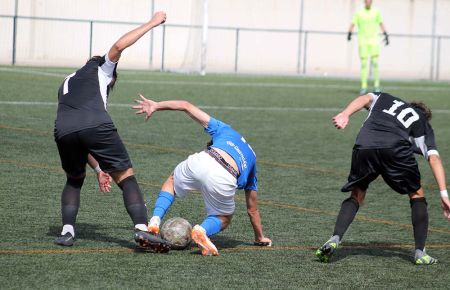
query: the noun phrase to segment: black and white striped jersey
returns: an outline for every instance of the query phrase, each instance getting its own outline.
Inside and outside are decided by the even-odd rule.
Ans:
[[[421,154],[427,159],[429,155],[438,154],[433,130],[426,117],[422,111],[414,108],[408,103],[398,98],[386,93],[372,93],[373,100],[369,110],[369,114],[358,134],[355,144],[358,148],[364,149],[377,148],[394,148],[399,145],[410,144],[415,152]]]
[[[80,69],[65,78],[58,91],[58,106],[54,132],[56,140],[70,133],[97,126],[103,124],[113,123],[107,111],[107,99],[109,91],[109,85],[112,79],[113,72],[117,64],[110,61],[107,56],[105,56],[91,59]]]

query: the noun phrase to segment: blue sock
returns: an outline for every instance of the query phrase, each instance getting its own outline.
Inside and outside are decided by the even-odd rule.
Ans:
[[[175,196],[168,192],[162,191],[160,191],[160,192],[154,206],[153,212],[153,216],[159,216],[161,220],[162,220],[167,210],[169,209],[173,202],[175,198]]]
[[[201,225],[206,231],[207,236],[211,236],[216,234],[220,232],[221,231],[222,223],[219,217],[211,215],[212,216],[209,216],[203,221]]]

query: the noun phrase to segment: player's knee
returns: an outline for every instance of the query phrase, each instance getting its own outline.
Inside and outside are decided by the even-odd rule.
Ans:
[[[169,192],[175,195],[174,187],[174,183],[173,172],[167,179],[164,183],[161,188],[162,191]]]
[[[353,188],[351,195],[348,199],[351,199],[355,201],[358,205],[358,206],[362,206],[364,202],[365,196],[366,191],[359,189],[361,188],[355,188],[354,190]]]
[[[85,177],[85,173],[81,174],[83,175],[73,176],[67,175],[66,185],[67,184],[71,186],[71,187],[79,189],[80,188],[81,188],[84,182]]]
[[[128,168],[128,169],[120,171],[113,172],[109,173],[111,177],[112,177],[116,184],[118,184],[125,179],[129,177],[134,175],[134,172],[132,168]]]
[[[409,194],[410,199],[424,198],[424,193],[423,188],[418,189],[416,192],[414,192]]]
[[[231,223],[232,217],[232,215],[229,215],[225,216],[219,216],[219,218],[221,221],[221,229],[222,231],[226,229]]]

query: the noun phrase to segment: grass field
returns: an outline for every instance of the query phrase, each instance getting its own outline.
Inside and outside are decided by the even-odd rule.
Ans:
[[[351,80],[213,75],[202,77],[185,75],[122,71],[116,88],[109,100],[109,111],[130,153],[139,183],[151,208],[162,183],[174,167],[190,153],[201,150],[208,139],[199,126],[180,112],[157,112],[147,124],[129,108],[139,92],[156,100],[184,98],[200,106],[213,116],[230,124],[244,135],[258,155],[260,209],[265,232],[273,241],[273,248],[257,248],[252,246],[253,234],[246,212],[243,191],[236,194],[237,209],[231,227],[213,238],[220,251],[219,257],[202,257],[197,248],[165,254],[139,253],[134,251],[131,221],[124,208],[120,190],[114,185],[111,194],[99,194],[94,176],[90,170],[83,189],[78,219],[76,244],[69,249],[52,244],[60,229],[60,195],[65,179],[52,135],[56,108],[57,88],[70,69],[0,67],[0,205],[0,289],[50,289],[77,288],[90,289],[123,288],[284,289],[307,288],[448,288],[450,280],[450,225],[442,216],[439,204],[439,194],[427,164],[418,156],[429,206],[430,226],[428,241],[428,252],[439,259],[439,264],[428,267],[417,267],[412,264],[413,241],[408,198],[394,193],[379,179],[372,184],[365,203],[345,237],[343,245],[330,264],[319,264],[313,252],[330,236],[340,204],[347,195],[339,192],[349,170],[352,145],[366,113],[357,113],[346,130],[336,131],[329,121],[333,115],[356,96],[359,82]],[[385,90],[406,100],[423,100],[434,109],[433,125],[439,149],[450,174],[450,87],[449,83],[411,82],[386,82],[382,84]],[[166,217],[181,216],[196,224],[204,218],[203,202],[200,195],[195,193],[184,200],[177,200]]]

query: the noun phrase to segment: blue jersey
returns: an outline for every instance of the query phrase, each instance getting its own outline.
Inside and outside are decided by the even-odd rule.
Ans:
[[[212,147],[220,149],[228,153],[235,161],[238,167],[240,174],[237,180],[237,185],[238,189],[253,190],[257,190],[256,161],[256,155],[251,147],[242,136],[229,125],[211,117],[209,121],[208,126],[205,130],[212,138]]]

